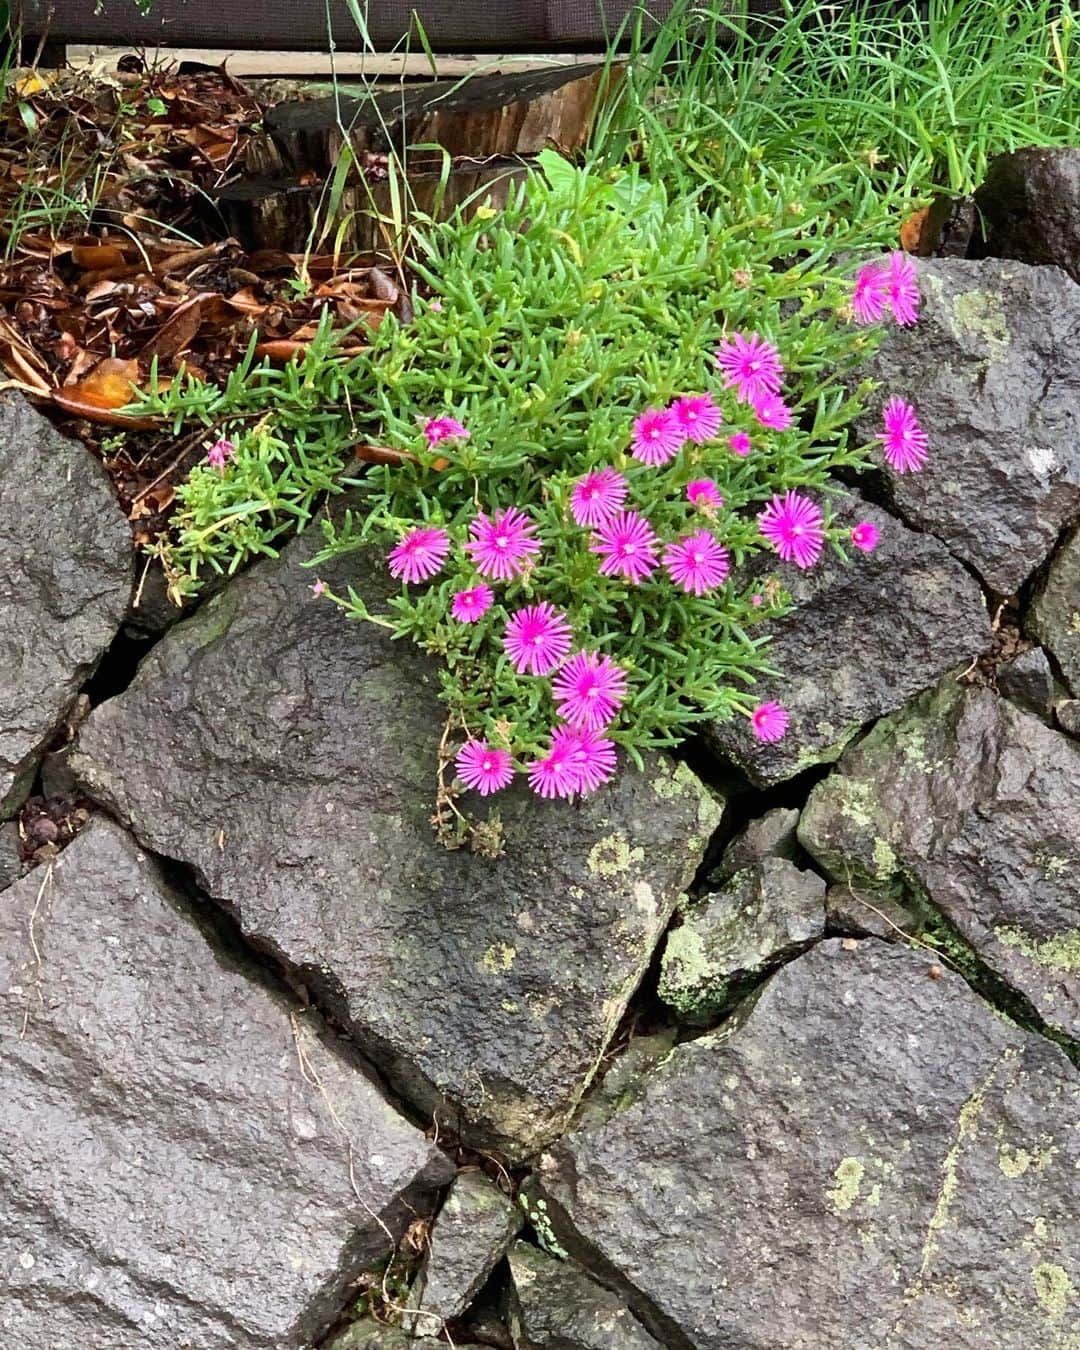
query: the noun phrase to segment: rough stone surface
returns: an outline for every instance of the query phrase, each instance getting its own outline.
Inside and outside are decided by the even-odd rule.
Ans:
[[[881,381],[880,403],[899,391],[913,403],[930,440],[930,457],[922,471],[900,475],[884,470],[895,506],[909,523],[940,538],[999,595],[1013,594],[1050,553],[1062,529],[1080,513],[1080,289],[1059,269],[998,260],[941,259],[918,262],[923,301],[919,323],[910,329],[891,327],[866,372]],[[857,426],[860,439],[872,439],[881,429],[877,408]]]
[[[405,1329],[413,1334],[436,1336],[448,1322],[466,1311],[522,1226],[522,1211],[480,1172],[475,1170],[458,1174],[433,1226],[430,1246],[407,1303],[412,1313],[404,1318]]]
[[[1055,658],[1073,694],[1080,697],[1080,529],[1066,542],[1053,559],[1046,578],[1036,597],[1029,616],[1029,627]]]
[[[638,1323],[622,1301],[598,1283],[576,1262],[557,1260],[526,1243],[517,1243],[510,1252],[511,1288],[509,1302],[509,1319],[515,1350],[661,1350],[657,1341]]]
[[[1048,723],[1051,719],[1054,696],[1054,677],[1045,653],[1041,647],[1034,647],[1022,653],[1010,662],[1000,665],[996,669],[996,681],[999,692],[1018,707]]]
[[[709,895],[686,913],[682,924],[670,933],[663,953],[659,986],[660,997],[686,1021],[703,1022],[712,1019],[746,987],[776,963],[788,958],[824,934],[826,883],[814,872],[802,871],[785,859],[769,858],[736,874],[719,893]]]
[[[709,878],[710,884],[720,885],[736,873],[769,857],[783,858],[796,863],[802,854],[796,835],[799,813],[797,808],[775,808],[758,819],[752,820],[733,838],[724,851],[720,866]]]
[[[0,825],[0,892],[12,884],[21,876],[24,869],[20,856],[18,827],[15,821]]]
[[[338,1316],[350,1279],[387,1251],[385,1225],[402,1232],[414,1203],[453,1171],[447,1159],[391,1108],[367,1079],[319,1039],[314,1024],[212,947],[152,864],[118,827],[98,818],[58,857],[50,880],[41,867],[4,892],[0,913],[0,1076],[2,1080],[0,1203],[0,1342],[11,1347],[87,1347],[93,1350],[283,1350],[308,1346]],[[29,939],[31,914],[40,966]]]
[[[936,538],[911,532],[899,520],[851,497],[836,510],[840,522],[873,521],[883,534],[872,555],[857,554],[847,565],[829,550],[809,572],[783,566],[782,577],[796,604],[794,613],[774,624],[768,659],[782,677],[759,681],[754,696],[781,701],[789,710],[792,722],[786,737],[765,745],[755,740],[745,717],[706,726],[713,747],[736,762],[756,784],[764,786],[786,779],[815,764],[836,759],[850,739],[869,721],[901,706],[913,694],[936,683],[945,672],[972,659],[989,641],[989,622],[979,587]]]
[[[1080,736],[1080,700],[1076,699],[1060,700],[1055,706],[1054,712],[1057,725],[1065,732],[1075,737]]]
[[[114,637],[122,619],[131,587],[132,551],[130,531],[103,470],[81,444],[61,435],[23,399],[0,394],[0,820],[14,812],[30,785],[38,755],[59,725],[66,709]]]
[[[412,1338],[399,1328],[366,1320],[353,1324],[333,1337],[325,1343],[324,1350],[447,1350],[447,1341],[430,1337]]]
[[[833,878],[891,893],[929,898],[989,969],[1024,996],[1044,1022],[1074,1037],[1080,1029],[1080,746],[988,691],[947,682],[894,717],[879,723],[811,794],[800,820],[800,840]]]
[[[889,895],[841,884],[828,887],[825,897],[826,925],[829,932],[851,935],[872,936],[892,941],[903,935],[916,932],[922,923],[919,915]]]
[[[599,1128],[572,1133],[543,1161],[540,1177],[559,1243],[623,1292],[643,1321],[673,1350],[730,1350],[734,1347],[887,1347],[898,1350],[1064,1347],[1080,1332],[1080,1277],[1075,1196],[1079,1078],[1058,1046],[998,1019],[958,976],[947,970],[934,980],[924,954],[870,939],[848,951],[840,940],[828,940],[780,970],[722,1031],[679,1046],[641,1086],[636,1099]]]
[[[1013,259],[1036,265],[1056,265],[1068,272],[1074,281],[1080,281],[1080,149],[1028,147],[992,159],[985,180],[976,193],[976,203],[981,221],[980,250],[993,257]]]
[[[191,865],[204,890],[231,910],[250,939],[279,956],[314,989],[418,1108],[483,1144],[521,1158],[555,1137],[568,1120],[718,822],[718,805],[685,767],[657,758],[578,804],[543,805],[524,787],[499,795],[506,855],[497,861],[440,847],[430,825],[441,717],[433,672],[407,643],[392,643],[371,626],[343,624],[337,609],[310,596],[311,573],[299,564],[318,547],[315,529],[290,546],[281,560],[256,567],[174,629],[150,652],[129,690],[95,710],[81,732],[73,764],[84,783],[157,852]],[[335,591],[356,583],[375,605],[377,582],[358,559],[344,558],[324,572]]]

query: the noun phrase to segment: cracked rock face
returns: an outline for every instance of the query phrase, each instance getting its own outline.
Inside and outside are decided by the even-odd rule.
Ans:
[[[509,1258],[511,1281],[508,1316],[516,1350],[662,1350],[657,1341],[645,1331],[618,1297],[591,1278],[574,1260],[558,1260],[522,1241],[512,1247]]]
[[[566,1124],[720,818],[718,806],[686,768],[655,758],[579,804],[540,804],[524,787],[499,795],[506,856],[496,861],[439,846],[430,825],[441,723],[433,672],[414,650],[365,625],[343,623],[336,607],[311,598],[312,573],[300,565],[318,546],[312,530],[275,562],[259,565],[167,635],[145,660],[130,690],[97,709],[83,728],[72,764],[83,783],[155,851],[193,867],[203,889],[230,909],[251,941],[281,958],[323,998],[408,1099],[469,1138],[521,1158],[551,1141]],[[323,573],[335,591],[356,584],[371,602],[383,579],[346,557]]]
[[[800,841],[835,881],[853,880],[872,889],[925,896],[942,913],[992,972],[1025,998],[1046,1024],[1076,1038],[1080,1029],[1080,745],[985,689],[970,689],[948,682],[873,730],[844,756],[836,771],[813,790],[799,822]]]
[[[8,393],[0,395],[0,821],[15,812],[30,785],[39,755],[61,722],[64,713],[114,637],[123,618],[133,579],[131,533],[103,470],[80,443],[62,436],[23,399]]]
[[[1059,1048],[996,1017],[956,974],[930,979],[925,955],[870,939],[849,950],[838,940],[825,941],[775,974],[722,1031],[678,1046],[606,1123],[569,1134],[542,1164],[540,1176],[560,1244],[615,1285],[667,1345],[682,1350],[730,1350],[732,1346],[873,1347],[1023,1350],[1067,1344],[1080,1330],[1075,1184],[1080,1139],[1067,1123],[1076,1119],[1080,1079]]]
[[[921,472],[900,475],[884,469],[895,507],[910,524],[941,539],[999,595],[1014,594],[1051,552],[1062,529],[1080,515],[1080,288],[1060,269],[1000,260],[939,259],[918,262],[923,299],[919,323],[910,329],[890,328],[867,371],[882,382],[881,403],[894,391],[911,400],[930,439],[930,457]],[[881,428],[877,410],[857,424],[859,439],[872,439]]]
[[[387,1251],[386,1231],[403,1232],[415,1203],[449,1178],[451,1163],[393,1110],[366,1078],[318,1038],[316,1024],[213,949],[154,866],[118,827],[98,818],[58,857],[49,881],[42,866],[4,892],[0,911],[0,1076],[4,1106],[0,1114],[0,1270],[0,1342],[11,1347],[85,1347],[89,1350],[302,1350],[328,1329],[346,1299],[348,1282]],[[40,968],[28,938],[32,914]]]
[[[1080,530],[1077,530],[1064,544],[1052,561],[1046,577],[1032,607],[1028,620],[1029,626],[1055,658],[1072,692],[1080,696]]]
[[[995,157],[990,163],[985,180],[975,195],[980,219],[981,248],[994,257],[1015,259],[1038,265],[1054,264],[1066,270],[1075,281],[1080,281],[1080,149],[1028,147]]]

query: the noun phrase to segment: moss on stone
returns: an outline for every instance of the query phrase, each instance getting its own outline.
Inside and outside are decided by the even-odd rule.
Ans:
[[[1048,938],[1037,938],[1017,926],[1003,926],[994,929],[995,936],[1002,944],[1016,950],[1038,964],[1056,971],[1071,973],[1080,972],[1080,929],[1067,930]]]
[[[845,1157],[839,1163],[834,1174],[835,1186],[825,1193],[837,1214],[849,1210],[858,1198],[864,1173],[864,1165],[858,1157]]]
[[[1075,1291],[1066,1271],[1060,1266],[1052,1263],[1040,1263],[1032,1272],[1032,1279],[1039,1302],[1050,1321],[1059,1322],[1063,1320],[1068,1310],[1069,1303]]]

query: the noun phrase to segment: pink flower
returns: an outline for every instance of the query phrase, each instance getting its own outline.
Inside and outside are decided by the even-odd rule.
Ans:
[[[852,308],[856,322],[862,326],[880,321],[884,314],[889,292],[889,272],[878,263],[871,263],[862,267],[856,275],[852,300]]]
[[[625,671],[605,655],[582,651],[569,658],[555,677],[552,686],[559,715],[576,727],[598,731],[608,724],[616,714],[625,697],[627,679]]]
[[[481,511],[470,525],[471,540],[465,543],[465,549],[483,576],[506,581],[523,572],[529,562],[540,550],[540,544],[533,537],[537,528],[527,515],[515,507],[495,510],[493,520]]]
[[[729,446],[733,453],[741,457],[746,457],[749,453],[751,449],[751,440],[749,435],[744,431],[737,431],[730,436],[729,441]]]
[[[850,537],[854,546],[864,552],[869,553],[873,551],[877,545],[880,535],[878,528],[872,522],[866,521],[858,524],[851,530]]]
[[[577,791],[582,795],[588,795],[608,781],[615,775],[617,761],[614,743],[589,731],[576,733],[577,743],[574,767],[577,775]]]
[[[425,580],[436,574],[442,566],[450,549],[450,540],[446,530],[436,527],[418,527],[408,532],[388,556],[389,569],[394,578],[402,578],[407,584]]]
[[[633,457],[652,467],[659,467],[677,455],[685,439],[684,431],[671,410],[648,409],[634,420],[631,450]]]
[[[443,312],[443,306],[441,301],[434,297],[429,303],[429,308],[432,312],[439,313]]]
[[[486,612],[493,602],[493,591],[485,584],[481,583],[474,587],[456,592],[452,599],[451,612],[454,619],[467,624],[475,623]]]
[[[317,579],[312,585],[310,589],[312,594],[315,598],[320,598],[325,592],[326,588],[325,584],[321,579]]]
[[[235,446],[229,439],[219,439],[209,449],[207,453],[207,462],[211,468],[222,470],[235,453]]]
[[[571,493],[570,506],[573,517],[577,524],[583,527],[591,527],[601,524],[622,508],[628,488],[625,478],[614,469],[609,466],[589,473],[575,483]]]
[[[750,401],[763,394],[778,394],[784,371],[777,350],[773,345],[762,339],[754,332],[748,339],[737,333],[722,343],[716,354],[716,364],[724,373],[723,388],[735,388],[739,401]]]
[[[580,779],[580,741],[578,735],[568,726],[557,726],[552,730],[550,747],[547,755],[529,764],[527,770],[530,785],[534,791],[543,798],[570,797],[578,790]]]
[[[707,479],[698,479],[688,483],[686,487],[687,500],[706,515],[712,516],[723,504],[723,499],[714,481]]]
[[[663,558],[664,565],[673,581],[687,592],[700,596],[724,582],[729,572],[729,554],[707,530],[701,530],[666,547]]]
[[[627,510],[604,522],[597,528],[590,551],[601,556],[600,572],[605,575],[619,575],[635,585],[652,574],[657,564],[656,547],[658,540],[648,521],[636,512]]]
[[[517,673],[522,674],[547,675],[563,660],[570,648],[571,630],[566,618],[549,603],[544,602],[517,610],[508,621],[504,637],[504,647]]]
[[[759,514],[758,523],[762,534],[774,548],[783,561],[792,561],[802,569],[810,568],[820,556],[824,540],[824,531],[821,511],[812,500],[790,489],[784,497],[774,496],[771,503]]]
[[[913,406],[898,396],[893,396],[883,409],[884,431],[876,436],[883,442],[885,459],[891,468],[899,474],[921,470],[928,457],[928,438],[919,423]]]
[[[770,393],[755,396],[750,402],[758,424],[768,429],[785,432],[792,424],[792,412],[782,398]]]
[[[429,419],[424,424],[423,431],[428,443],[429,447],[433,447],[446,440],[460,440],[469,438],[469,433],[461,422],[451,416],[442,416]]]
[[[468,788],[478,791],[483,797],[507,787],[513,777],[512,757],[506,749],[489,747],[484,740],[470,740],[463,745],[457,754],[455,762],[457,774]]]
[[[775,742],[783,738],[787,731],[789,723],[789,714],[782,705],[774,701],[768,701],[758,705],[751,715],[751,724],[753,733],[756,739],[765,743]]]
[[[890,254],[888,273],[888,295],[895,321],[901,326],[910,326],[916,322],[921,298],[915,265],[905,253],[898,250]]]
[[[698,445],[714,438],[718,432],[722,423],[722,413],[709,394],[693,396],[685,396],[678,399],[672,404],[670,409],[685,440]]]
[[[763,595],[756,593],[751,595],[750,600],[751,604],[755,607],[761,607],[763,603]]]

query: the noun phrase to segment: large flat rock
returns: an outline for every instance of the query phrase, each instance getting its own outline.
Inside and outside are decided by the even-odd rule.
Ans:
[[[203,888],[231,910],[248,936],[301,974],[414,1104],[479,1143],[524,1156],[554,1138],[570,1116],[653,953],[681,891],[695,872],[720,813],[688,770],[654,758],[645,774],[631,771],[580,804],[542,802],[522,787],[499,796],[506,854],[497,860],[445,849],[434,840],[430,823],[441,722],[433,671],[407,643],[390,643],[379,629],[344,622],[335,607],[310,597],[312,574],[299,565],[316,544],[305,535],[284,556],[241,577],[153,649],[128,692],[97,709],[82,731],[74,764],[84,783],[156,851],[192,866]],[[324,573],[336,591],[354,583],[370,597],[383,582],[347,557]]]
[[[0,1343],[13,1347],[94,1350],[299,1350],[328,1329],[346,1300],[348,1282],[380,1256],[413,1215],[407,1207],[453,1174],[450,1162],[392,1109],[369,1081],[316,1035],[316,1024],[213,949],[154,865],[118,827],[98,818],[58,858],[50,878],[41,867],[4,892],[0,912],[0,1091],[0,1270]]]
[[[78,691],[116,635],[127,605],[132,581],[132,548],[130,531],[103,470],[80,443],[65,437],[19,396],[0,395],[0,821],[12,814],[29,788],[40,755]]]
[[[743,1347],[987,1350],[1066,1347],[1080,1331],[1080,1237],[1075,1204],[1080,1079],[1059,1048],[1000,1019],[951,971],[934,980],[926,955],[871,939],[854,945],[828,940],[777,973],[723,1031],[677,1047],[608,1121],[570,1134],[541,1165],[541,1181],[559,1243],[618,1287],[671,1350],[726,1350]]]

